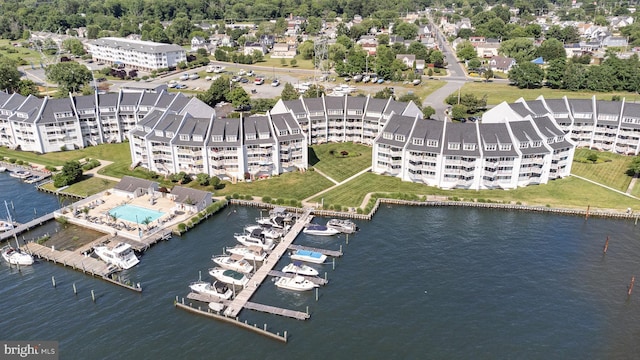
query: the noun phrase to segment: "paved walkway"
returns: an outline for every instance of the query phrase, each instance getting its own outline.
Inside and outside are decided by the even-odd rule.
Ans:
[[[99,178],[102,178],[117,182],[120,182],[121,179],[119,178],[109,176],[100,174],[97,172],[101,169],[107,166],[112,164],[114,162],[103,160],[97,160],[99,161],[101,165],[97,167],[84,172],[85,175],[91,176]]]
[[[335,184],[334,185],[315,194],[303,200],[302,199],[302,203],[303,207],[313,207],[318,203],[310,203],[309,201],[314,198],[329,191],[350,181],[365,173],[370,171],[372,167],[369,167],[365,169],[348,178],[341,182],[337,182],[316,169],[314,167],[314,171],[317,171]]]

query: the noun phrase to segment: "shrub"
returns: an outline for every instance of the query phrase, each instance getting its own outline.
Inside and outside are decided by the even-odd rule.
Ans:
[[[239,199],[240,197],[241,196],[237,193],[235,193],[232,195],[233,199]]]
[[[232,196],[228,195],[226,195],[225,198],[227,201],[232,199]]]
[[[180,232],[184,232],[186,229],[186,225],[183,223],[179,223],[177,227]]]
[[[249,195],[245,195],[245,200],[251,201],[253,200],[253,196]]]
[[[21,160],[17,160],[16,163],[18,165],[22,165],[25,163]]]
[[[262,201],[268,203],[270,203],[272,200],[272,198],[268,196],[264,196],[263,198],[262,196]]]
[[[44,167],[46,168],[45,169],[51,172],[53,172],[57,171],[57,168],[53,166],[48,165]]]
[[[8,160],[11,164],[15,164],[17,160],[14,158],[9,158],[9,160]]]

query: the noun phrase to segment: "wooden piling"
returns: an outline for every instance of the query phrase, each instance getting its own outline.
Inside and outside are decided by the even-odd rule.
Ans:
[[[609,236],[607,236],[605,244],[603,250],[603,254],[606,254],[608,249],[609,241]]]
[[[628,296],[631,296],[635,281],[635,276],[632,276],[630,283],[628,287]]]
[[[55,278],[53,275],[51,278],[53,287],[55,288],[56,287],[56,283]]]
[[[95,302],[95,295],[94,290],[91,290],[91,293],[92,301]]]
[[[75,282],[73,284],[73,290],[75,295],[77,295],[77,290]]]

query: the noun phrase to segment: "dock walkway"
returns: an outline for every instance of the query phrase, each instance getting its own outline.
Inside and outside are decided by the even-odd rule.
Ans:
[[[54,218],[54,214],[53,212],[30,221],[24,224],[19,225],[13,229],[0,233],[0,241],[4,241],[34,227],[42,224]]]
[[[33,255],[46,260],[72,267],[72,268],[97,276],[108,277],[114,270],[106,263],[97,259],[87,256],[82,255],[76,252],[72,252],[67,250],[60,251],[32,242],[30,242],[20,248]]]
[[[249,282],[230,304],[225,311],[225,315],[231,317],[236,317],[245,306],[263,281],[284,254],[300,232],[313,218],[313,217],[308,209],[294,224],[274,249],[265,260],[262,266],[254,273]]]

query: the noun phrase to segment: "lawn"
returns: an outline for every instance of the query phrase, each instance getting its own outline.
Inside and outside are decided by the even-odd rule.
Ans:
[[[325,174],[338,182],[342,181],[371,166],[372,158],[372,151],[371,147],[359,144],[349,143],[328,143],[330,144],[315,145],[308,149],[309,166],[313,166]]]
[[[313,202],[351,207],[359,207],[368,192],[382,192],[424,195],[442,195],[450,198],[471,199],[482,199],[496,201],[520,203],[524,205],[544,206],[586,209],[588,205],[593,209],[613,209],[624,210],[631,207],[634,211],[640,211],[640,203],[633,199],[579,179],[571,177],[564,179],[552,181],[545,185],[531,186],[510,190],[444,190],[416,183],[404,182],[397,178],[377,175],[372,173],[366,173],[347,183],[311,200]]]
[[[601,152],[584,148],[576,149],[572,166],[571,173],[576,175],[581,176],[624,192],[626,191],[631,181],[632,177],[625,174],[634,157],[625,156],[606,152]],[[585,159],[591,154],[594,154],[599,158],[595,164]]]
[[[29,65],[31,62],[35,66],[39,66],[41,59],[41,55],[37,51],[22,47],[23,46],[13,46],[14,42],[20,44],[25,40],[17,40],[13,41],[5,39],[0,39],[0,55],[5,56],[14,60],[19,65],[23,59],[24,60],[23,64]]]
[[[263,66],[274,67],[282,69],[294,69],[298,68],[311,70],[315,68],[313,64],[312,60],[306,60],[302,58],[302,55],[296,55],[295,59],[297,63],[295,67],[291,66],[290,63],[292,59],[271,58],[270,55],[266,55],[263,61],[255,63],[254,65]],[[285,62],[286,66],[282,66],[282,60],[286,61]]]
[[[626,98],[627,101],[636,101],[640,100],[640,95],[634,93],[620,92],[600,93],[585,91],[574,92],[543,87],[538,89],[522,89],[503,83],[497,83],[471,82],[463,85],[462,89],[462,93],[472,93],[480,97],[487,95],[487,104],[494,105],[504,101],[509,102],[513,102],[521,97],[527,100],[533,100],[542,95],[548,99],[561,98],[566,95],[569,98],[591,98],[594,94],[598,100],[611,100],[613,95],[619,95]]]
[[[234,184],[223,182],[224,188],[213,191],[215,196],[224,196],[236,194],[263,197],[268,196],[274,199],[280,198],[302,200],[333,185],[328,179],[313,171],[301,172],[286,173],[267,180],[259,180],[251,182],[245,182]]]
[[[85,177],[82,181],[71,185],[63,191],[65,192],[75,194],[82,196],[89,196],[108,189],[113,188],[116,184],[115,182],[105,179],[93,177]],[[49,183],[45,184],[44,183],[43,188],[54,191],[58,188],[54,187],[52,182]]]

